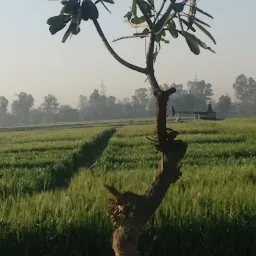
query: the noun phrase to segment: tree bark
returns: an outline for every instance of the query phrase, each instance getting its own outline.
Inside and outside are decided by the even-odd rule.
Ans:
[[[180,140],[175,140],[178,133],[172,130],[169,133],[166,124],[166,109],[169,95],[175,91],[173,88],[163,92],[160,88],[155,95],[157,99],[156,124],[156,136],[158,144],[156,146],[162,154],[159,167],[154,181],[148,191],[144,195],[140,195],[129,192],[122,193],[116,190],[113,186],[104,185],[114,197],[110,202],[108,209],[108,213],[114,225],[115,229],[113,233],[112,246],[116,256],[136,256],[140,254],[137,250],[140,235],[144,226],[150,219],[160,205],[171,184],[176,182],[181,175],[178,165],[180,161],[185,155],[187,144]],[[152,77],[149,78],[150,82]]]

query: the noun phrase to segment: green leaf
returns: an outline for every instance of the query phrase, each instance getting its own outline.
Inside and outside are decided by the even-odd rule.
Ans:
[[[152,11],[150,10],[154,10],[153,9],[152,5],[151,5],[145,1],[143,0],[141,0],[141,5],[144,11],[147,11],[145,12],[149,13]]]
[[[84,1],[82,4],[82,18],[85,22],[86,21],[90,18],[90,7],[88,1]]]
[[[95,4],[90,0],[85,0],[85,2],[87,2],[89,10],[89,19],[93,20],[97,20],[99,16],[99,13],[97,8]]]
[[[154,0],[148,0],[148,2],[154,9],[155,3],[154,5]]]
[[[175,38],[178,38],[178,31],[176,30],[169,30],[170,34]]]
[[[211,38],[211,39],[214,43],[215,44],[216,44],[216,40],[214,38],[210,33],[210,32],[197,22],[194,21],[194,24],[200,29],[210,38]]]
[[[164,27],[168,22],[171,18],[171,12],[173,9],[172,10],[172,5],[170,4],[168,8],[164,14],[155,25],[154,27],[154,31],[156,35],[160,33]]]
[[[71,0],[67,1],[62,1],[62,4],[65,6],[63,7],[61,12],[64,13],[68,14],[72,14],[76,12],[77,12],[77,11],[80,7],[80,1],[74,0]]]
[[[150,32],[148,28],[145,28],[142,33],[143,34],[149,34]]]
[[[193,8],[197,11],[207,16],[208,16],[208,17],[213,19],[213,16],[205,12],[199,8],[194,6],[195,7],[191,7]]]
[[[58,32],[63,29],[66,25],[64,22],[63,24],[62,24],[58,26],[50,25],[49,30],[52,35],[56,34]]]
[[[184,31],[181,31],[178,33],[182,34],[185,38],[188,45],[190,49],[194,54],[198,55],[200,54],[200,50],[198,40],[197,42],[196,37],[192,34],[188,32]]]
[[[112,4],[116,3],[112,0],[98,0],[94,3],[96,4],[100,2],[104,2]]]
[[[185,9],[184,8],[185,3],[176,3],[172,4],[172,7],[175,12],[181,12]]]
[[[127,13],[124,17],[125,19],[126,17],[128,21],[130,21],[132,17],[133,13],[132,15],[132,11],[131,11],[127,12]]]
[[[62,39],[62,43],[65,43],[67,39],[71,34],[72,32],[71,33],[72,29],[71,26],[72,28],[71,23],[64,35]]]
[[[197,42],[197,44],[201,47],[210,51],[213,53],[215,53],[215,51],[209,47],[207,45],[194,35],[188,32],[184,31],[182,32],[180,31],[178,32],[186,38],[188,38],[188,37],[192,40],[196,42]]]
[[[176,22],[175,24],[174,20],[170,20],[167,24],[168,29],[169,28],[176,29]]]
[[[189,29],[190,29],[194,32],[196,32],[195,28],[193,28],[191,24],[187,21],[181,18],[180,17],[180,21],[185,24],[188,28]]]
[[[159,43],[159,51],[161,47],[160,42],[162,41],[166,42],[164,41],[168,41],[163,38],[167,35],[166,34],[165,30],[162,30],[161,33],[157,34],[156,37],[156,42]]]
[[[168,22],[167,25],[168,30],[170,33],[174,38],[178,38],[178,31],[176,29],[176,25],[174,21],[172,20]]]
[[[190,49],[195,55],[199,55],[200,53],[200,49],[198,43],[190,38],[191,37],[186,37],[186,41]]]
[[[131,23],[136,24],[137,25],[145,22],[145,17],[143,16],[141,17],[135,17],[131,19]]]
[[[51,17],[47,20],[47,22],[48,25],[59,26],[63,24],[63,23],[67,23],[71,20],[71,16],[69,15],[60,15]]]
[[[60,15],[51,17],[47,20],[47,24],[50,25],[49,30],[52,35],[55,34],[64,28],[69,21],[71,20],[71,16],[67,15]]]
[[[135,17],[137,17],[137,0],[133,0],[132,5],[132,12]]]
[[[194,21],[192,22],[196,21],[208,27],[212,27],[210,25],[199,19],[195,17],[190,18]],[[190,17],[185,13],[183,14],[180,15],[183,16]]]
[[[195,36],[195,40],[198,42],[199,46],[212,52],[212,53],[216,53],[212,48],[207,46],[206,44],[196,37]]]
[[[107,7],[105,3],[115,4],[114,3],[114,1],[112,0],[97,0],[95,3],[95,5],[99,3],[100,2],[107,11],[111,14],[111,12]]]

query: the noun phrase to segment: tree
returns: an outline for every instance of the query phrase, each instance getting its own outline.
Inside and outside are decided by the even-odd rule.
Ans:
[[[81,95],[79,96],[79,100],[78,107],[79,111],[83,111],[84,110],[88,107],[89,103],[89,101],[87,97],[88,96]]]
[[[218,111],[220,111],[222,113],[227,114],[229,112],[231,105],[231,98],[227,95],[223,95],[219,97],[216,107]]]
[[[209,83],[207,83],[203,80],[199,81],[189,81],[188,84],[189,89],[189,93],[193,94],[198,97],[205,101],[208,100],[210,100],[213,95],[212,85]]]
[[[132,35],[119,38],[115,41],[127,38],[149,38],[148,48],[146,58],[146,67],[140,67],[130,63],[121,58],[110,45],[98,21],[99,13],[97,6],[98,3],[104,3],[104,7],[108,10],[106,4],[114,4],[114,0],[105,0],[93,2],[89,0],[72,0],[68,1],[62,1],[63,7],[60,15],[49,18],[47,22],[51,33],[54,34],[61,30],[70,22],[69,26],[64,34],[62,41],[64,43],[68,37],[72,34],[76,35],[80,33],[80,22],[91,20],[97,32],[107,49],[118,62],[128,68],[145,75],[151,86],[157,103],[156,110],[156,146],[161,153],[160,165],[154,181],[152,185],[144,195],[138,195],[131,192],[118,192],[114,186],[104,185],[114,197],[108,208],[108,213],[115,227],[113,235],[112,247],[116,255],[130,256],[138,254],[137,248],[140,234],[144,226],[155,212],[161,203],[170,185],[178,180],[181,174],[179,169],[178,164],[185,154],[187,146],[185,142],[175,139],[178,133],[172,130],[168,130],[166,126],[166,110],[169,96],[177,90],[173,87],[166,90],[162,90],[159,85],[155,76],[154,65],[160,50],[161,43],[166,43],[170,42],[166,39],[168,31],[175,39],[179,36],[184,37],[191,51],[196,55],[200,54],[200,47],[213,51],[193,34],[184,29],[185,26],[192,31],[195,31],[194,25],[205,32],[215,42],[214,38],[210,34],[203,26],[206,24],[194,19],[197,11],[211,18],[212,16],[204,12],[196,6],[197,2],[196,0],[191,1],[188,15],[183,13],[184,7],[188,1],[179,2],[162,0],[162,5],[158,8],[152,0],[132,0],[132,8],[124,17],[131,26],[138,30]],[[176,26],[180,24],[180,29]]]
[[[8,110],[8,106],[9,102],[4,96],[0,96],[0,125],[4,125],[5,124],[6,116]]]
[[[173,101],[173,106],[179,111],[202,111],[206,110],[206,103],[204,100],[197,96],[193,94],[183,94],[185,95],[180,95],[176,98]]]
[[[8,108],[9,101],[4,96],[0,96],[0,116],[5,116],[7,112]]]
[[[116,104],[116,99],[117,101],[116,97],[112,96],[108,96],[110,97],[107,97],[106,102],[109,104]]]
[[[146,113],[146,111],[148,104],[149,101],[148,92],[147,88],[138,88],[140,89],[136,89],[134,95],[132,97],[132,103],[138,116],[141,117],[145,117]]]
[[[173,83],[171,86],[172,88],[173,86],[176,90],[175,94],[173,96],[174,98],[178,98],[179,97],[187,94],[189,92],[186,90],[182,88],[184,87],[183,84],[177,84]]]
[[[86,119],[86,115],[88,110],[89,103],[90,104],[88,99],[87,96],[81,95],[79,97],[78,109],[79,111],[80,120],[84,120]]]
[[[30,121],[29,123],[33,125],[43,124],[45,121],[45,114],[40,107],[39,108],[33,109],[31,109],[30,114]]]
[[[240,74],[236,79],[235,83],[233,84],[233,88],[235,92],[237,99],[244,103],[251,103],[256,101],[256,84],[255,80],[251,77],[247,78],[244,74]]]
[[[90,104],[98,104],[102,102],[101,95],[99,93],[98,89],[94,89],[93,93],[90,95],[89,100]]]
[[[79,113],[78,109],[74,109],[69,105],[62,105],[59,107],[58,120],[58,121],[63,122],[74,122],[78,121],[79,117]]]
[[[15,95],[19,98],[18,99],[13,101],[11,106],[13,114],[14,114],[18,117],[19,121],[19,123],[24,125],[28,123],[30,111],[34,104],[34,99],[32,95],[24,92],[21,92],[18,94]]]
[[[251,114],[256,113],[256,84],[255,80],[251,77],[247,78],[243,73],[236,78],[235,84],[234,82],[233,86],[236,96],[236,98],[240,101],[239,108],[241,113],[247,114]]]
[[[45,112],[45,121],[46,123],[51,122],[55,122],[55,118],[57,114],[59,104],[57,99],[55,95],[51,94],[48,94],[48,95],[44,97],[44,101],[41,105],[41,109]]]

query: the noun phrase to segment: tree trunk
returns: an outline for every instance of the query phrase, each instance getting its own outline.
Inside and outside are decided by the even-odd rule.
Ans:
[[[108,213],[114,225],[115,229],[113,233],[112,246],[116,256],[136,256],[140,254],[137,250],[140,235],[144,226],[155,212],[160,205],[171,184],[176,182],[181,175],[178,165],[179,161],[184,157],[186,151],[187,145],[185,142],[175,139],[178,133],[166,127],[166,110],[169,97],[175,91],[174,87],[166,91],[162,91],[159,87],[155,90],[154,94],[157,100],[156,123],[156,138],[157,144],[156,146],[162,154],[159,167],[154,181],[148,191],[143,195],[138,195],[131,192],[126,192],[122,193],[116,190],[113,186],[104,185],[114,197],[110,202],[108,209]],[[150,83],[157,83],[154,77],[150,76],[149,79]]]

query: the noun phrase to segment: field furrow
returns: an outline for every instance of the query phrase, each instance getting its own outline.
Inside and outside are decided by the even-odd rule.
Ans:
[[[109,139],[115,131],[114,129],[98,129],[74,129],[74,131],[68,129],[59,133],[54,132],[42,133],[37,132],[16,134],[14,138],[6,139],[7,144],[0,150],[0,195],[5,196],[21,193],[32,193],[63,186],[67,186],[70,179],[73,175],[81,167],[89,167],[98,157],[107,145]],[[69,137],[73,136],[75,141],[69,140],[59,140],[59,138],[65,138],[65,133]],[[38,142],[33,140],[38,137]],[[45,142],[41,142],[44,138]]]

